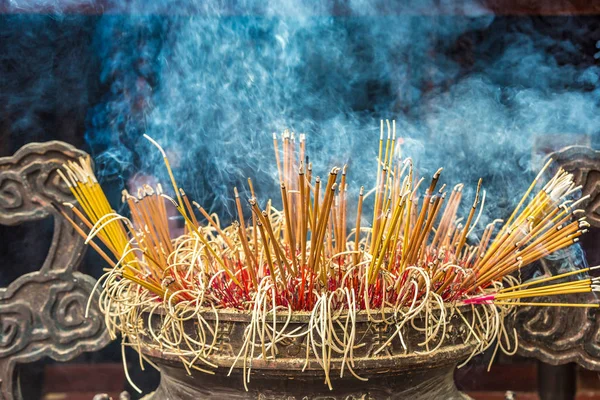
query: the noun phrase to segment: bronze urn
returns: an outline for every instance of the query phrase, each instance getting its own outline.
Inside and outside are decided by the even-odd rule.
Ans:
[[[439,332],[429,345],[423,344],[424,335],[421,330],[425,325],[425,318],[415,318],[414,324],[400,327],[389,323],[393,316],[388,315],[388,323],[370,320],[365,313],[358,314],[355,323],[355,342],[353,356],[353,371],[357,377],[346,367],[342,374],[342,363],[348,365],[349,360],[341,355],[331,357],[328,374],[331,384],[331,391],[325,382],[326,374],[311,348],[307,351],[308,334],[280,341],[277,345],[276,357],[261,357],[262,349],[256,349],[254,358],[244,360],[239,356],[244,350],[244,341],[251,318],[250,312],[219,310],[218,314],[206,311],[202,317],[210,323],[218,322],[215,336],[206,337],[207,341],[215,344],[210,362],[217,366],[208,373],[184,367],[181,357],[160,349],[149,335],[141,338],[143,354],[160,368],[161,382],[156,392],[144,398],[148,400],[176,399],[180,400],[203,399],[392,399],[464,399],[469,398],[457,390],[452,376],[458,363],[468,358],[476,348],[476,341],[462,318],[455,314],[448,319],[444,333]],[[297,312],[291,315],[286,328],[287,332],[307,332],[311,313]],[[163,315],[145,315],[144,321],[157,327]],[[185,328],[188,335],[194,335],[198,322],[186,321]],[[342,326],[334,327],[339,338],[344,334]],[[285,315],[277,315],[278,323],[284,325]],[[464,310],[462,315],[469,316],[471,311]],[[247,391],[243,381],[247,379]],[[442,334],[445,339],[439,344]]]

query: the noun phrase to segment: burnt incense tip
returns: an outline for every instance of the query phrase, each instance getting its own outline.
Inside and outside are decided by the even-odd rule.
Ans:
[[[62,179],[64,181],[68,188],[72,188],[73,187],[72,183],[64,174],[60,169],[58,169],[56,170],[58,174]]]
[[[162,197],[166,198],[168,200],[178,209],[179,209],[179,206],[175,200],[168,196],[163,194]]]
[[[165,152],[163,148],[152,138],[149,135],[145,134],[144,133],[143,137],[150,141],[161,153],[163,158],[165,158],[167,157]]]
[[[237,187],[234,186],[234,196],[237,198],[239,198],[239,195]]]
[[[482,178],[479,178],[476,191],[476,196],[475,194],[476,201],[478,201],[480,194],[482,183]]]
[[[75,207],[74,206],[72,203],[67,202],[63,202],[62,204],[63,206],[71,208],[71,209]]]

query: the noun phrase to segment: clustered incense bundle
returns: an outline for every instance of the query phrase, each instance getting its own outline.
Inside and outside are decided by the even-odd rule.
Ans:
[[[276,341],[301,333],[265,328],[270,314],[304,312],[312,315],[305,335],[314,345],[311,356],[318,359],[328,379],[331,351],[350,356],[347,367],[352,372],[351,352],[359,339],[351,336],[353,319],[359,312],[394,326],[392,337],[400,334],[419,315],[431,321],[424,330],[424,351],[433,352],[443,343],[447,318],[466,306],[472,308],[478,317],[465,322],[479,344],[475,351],[482,351],[502,336],[497,345],[508,352],[517,346],[508,344],[502,319],[518,305],[594,307],[598,304],[548,303],[530,300],[547,296],[590,292],[596,289],[596,281],[590,278],[564,281],[595,268],[582,269],[523,283],[517,271],[547,255],[575,243],[588,226],[577,206],[583,199],[571,199],[578,190],[571,175],[561,169],[542,186],[540,182],[551,161],[539,173],[507,221],[495,220],[486,226],[480,239],[473,236],[486,200],[479,181],[468,215],[458,216],[463,197],[463,185],[437,187],[442,168],[428,181],[416,179],[411,160],[398,158],[395,121],[382,123],[377,164],[377,178],[368,194],[361,187],[358,199],[348,199],[347,166],[332,168],[323,179],[313,174],[312,165],[306,162],[305,136],[284,132],[282,138],[272,135],[280,184],[280,207],[256,198],[252,181],[248,179],[250,198],[244,199],[233,187],[238,219],[227,226],[186,195],[177,185],[166,154],[155,141],[147,137],[163,155],[175,197],[166,194],[160,184],[153,188],[145,184],[134,195],[123,190],[123,200],[129,207],[129,217],[114,213],[95,177],[89,158],[67,164],[60,173],[79,204],[54,205],[111,267],[99,282],[103,284],[101,302],[111,334],[121,333],[127,345],[139,346],[141,313],[160,309],[165,316],[160,331],[148,332],[163,349],[177,353],[186,367],[210,372],[212,348],[203,332],[216,329],[202,320],[201,310],[235,309],[251,313],[253,322],[248,326],[244,353],[238,356],[243,362],[256,356],[276,358]],[[185,220],[185,234],[174,238],[168,224],[168,207],[174,207]],[[199,322],[199,334],[193,338],[183,331],[183,321],[196,318]],[[336,339],[329,330],[334,321],[344,327],[344,340]],[[372,202],[373,215],[362,213],[365,201]],[[339,322],[340,314],[348,316],[344,325]]]

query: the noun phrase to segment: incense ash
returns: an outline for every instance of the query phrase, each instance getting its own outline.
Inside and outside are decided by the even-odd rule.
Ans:
[[[394,338],[402,341],[408,329],[421,332],[421,354],[432,354],[445,343],[450,319],[458,319],[469,332],[465,340],[475,343],[470,358],[492,346],[512,355],[517,350],[517,337],[503,323],[520,306],[599,307],[594,303],[545,303],[549,296],[596,292],[600,285],[594,278],[580,278],[597,266],[522,282],[520,270],[549,254],[574,244],[589,226],[577,205],[587,198],[574,199],[578,189],[572,175],[561,169],[548,179],[543,179],[552,162],[548,160],[507,220],[496,219],[486,226],[480,238],[474,236],[486,198],[480,180],[467,215],[459,215],[464,185],[437,187],[442,168],[428,181],[416,178],[411,159],[398,158],[395,121],[381,121],[376,181],[367,192],[361,187],[358,198],[348,199],[347,167],[333,167],[323,179],[314,174],[306,153],[306,137],[288,132],[272,136],[280,185],[279,207],[256,198],[252,180],[248,179],[250,198],[244,198],[233,188],[238,219],[227,226],[191,199],[178,187],[166,153],[152,138],[145,136],[162,153],[174,196],[167,195],[160,184],[155,187],[144,185],[134,195],[123,190],[123,200],[129,207],[129,217],[115,213],[97,181],[89,158],[67,164],[59,173],[78,203],[54,205],[110,266],[99,282],[100,306],[112,338],[122,335],[122,345],[138,349],[141,363],[150,361],[140,349],[145,345],[178,357],[186,369],[212,373],[219,366],[212,359],[219,355],[214,342],[219,328],[219,310],[237,311],[250,316],[242,348],[230,369],[243,368],[244,386],[249,383],[253,359],[277,360],[278,346],[290,339],[304,338],[306,367],[310,361],[318,362],[331,389],[331,373],[349,373],[364,380],[355,368],[354,351],[362,345],[354,327],[359,316],[390,327],[390,337],[372,356],[381,356]],[[174,238],[168,223],[169,208],[175,208],[185,221],[184,234]],[[309,322],[302,328],[288,328],[293,315],[305,314]],[[196,322],[193,334],[183,327],[188,321]],[[206,313],[212,313],[216,318],[206,319]]]

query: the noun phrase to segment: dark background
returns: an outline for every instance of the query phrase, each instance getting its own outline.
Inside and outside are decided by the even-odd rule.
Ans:
[[[116,205],[122,185],[138,171],[146,167],[135,144],[144,130],[143,114],[151,93],[161,85],[157,56],[162,50],[163,40],[185,15],[99,15],[95,7],[58,13],[51,7],[45,11],[43,7],[32,12],[0,12],[0,156],[9,156],[24,144],[34,141],[63,140],[94,155],[101,155],[113,145],[130,149],[133,155],[126,166],[115,166],[113,160],[100,157],[95,161],[104,172],[103,187]],[[518,32],[550,38],[539,50],[560,66],[569,65],[580,71],[598,65],[596,44],[600,41],[600,18],[590,15],[517,15],[530,13],[526,11],[497,16],[486,28],[466,31],[448,43],[443,37],[431,40],[432,45],[410,68],[411,87],[419,92],[412,100],[401,97],[394,81],[386,78],[358,80],[345,95],[354,100],[346,102],[350,110],[358,115],[378,115],[378,104],[387,103],[387,109],[414,121],[425,120],[430,110],[419,101],[429,93],[446,91],[464,76],[480,72],[497,63],[499,57],[514,42],[509,42],[512,33]],[[37,270],[42,263],[51,240],[51,220],[14,227],[0,227],[0,286],[6,286],[21,274]],[[546,151],[571,142],[580,142],[598,148],[600,140],[597,130],[583,132],[551,132],[555,136],[543,136],[535,143]],[[20,368],[27,399],[41,398],[44,385],[44,369],[51,360]],[[96,363],[120,362],[120,346],[113,344],[100,352],[83,355],[74,362]],[[150,371],[140,374],[134,357],[130,357],[131,374],[136,383],[146,391],[158,385],[158,374]],[[129,119],[118,119],[123,113],[99,119],[99,111],[116,98],[127,98]],[[597,90],[595,80],[554,83],[563,86],[556,90],[592,93]],[[89,252],[80,270],[95,277],[99,276],[103,266],[100,258]],[[430,71],[444,68],[448,59],[454,60],[460,69],[450,78],[440,79]],[[338,24],[350,32],[360,25],[339,6]],[[506,74],[494,77],[499,85],[523,86],[528,84],[512,77],[508,68]],[[107,56],[129,54],[128,58],[107,73],[106,68]],[[206,181],[201,179],[196,188],[210,203],[216,199]],[[419,21],[434,24],[436,16],[420,15]],[[199,163],[193,165],[201,178],[207,166]],[[486,363],[485,356],[473,361],[476,370]],[[111,30],[113,36],[104,36],[108,25],[124,28]],[[571,52],[555,43],[570,42]],[[591,254],[591,263],[599,262],[598,254]],[[244,16],[229,16],[243,24]],[[98,42],[110,42],[110,52]],[[111,140],[103,140],[105,131],[110,131]],[[540,150],[531,146],[530,155]],[[215,210],[228,207],[215,204]],[[222,182],[226,187],[236,182]],[[358,45],[352,50],[361,53]],[[75,375],[73,381],[83,378]]]

